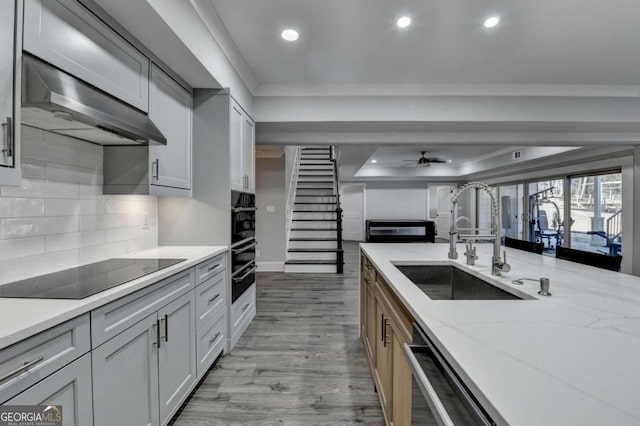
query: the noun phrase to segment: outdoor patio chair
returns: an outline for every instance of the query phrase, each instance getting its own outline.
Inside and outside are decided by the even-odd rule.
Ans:
[[[532,242],[513,238],[505,237],[504,242],[505,247],[509,247],[529,252],[538,254],[542,254],[544,248],[544,244],[540,242]]]

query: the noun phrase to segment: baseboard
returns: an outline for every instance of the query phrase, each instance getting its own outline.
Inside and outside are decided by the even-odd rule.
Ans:
[[[257,270],[259,272],[283,272],[284,270],[284,262],[256,262]]]

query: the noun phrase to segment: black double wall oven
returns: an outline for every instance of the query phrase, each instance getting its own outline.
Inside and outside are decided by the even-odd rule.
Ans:
[[[247,193],[236,191],[231,191],[231,259],[232,273],[231,277],[232,283],[232,302],[236,301],[251,285],[255,283],[255,272],[257,268],[255,261],[256,249],[257,243],[255,239],[255,219],[256,215],[255,194]]]

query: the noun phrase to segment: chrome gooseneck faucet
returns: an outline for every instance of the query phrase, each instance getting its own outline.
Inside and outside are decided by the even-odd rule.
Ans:
[[[459,230],[464,229],[457,227],[458,218],[457,217],[457,208],[458,198],[465,192],[471,189],[482,189],[490,196],[491,200],[492,224],[490,235],[483,235],[469,234],[460,237],[465,240],[492,239],[493,241],[492,274],[498,276],[505,272],[510,272],[510,265],[506,263],[506,252],[504,252],[504,260],[500,255],[499,209],[496,196],[492,189],[486,184],[481,182],[471,182],[466,184],[453,193],[451,198],[452,206],[451,214],[452,218],[449,235],[450,235],[450,247],[448,255],[449,259],[458,259],[458,254],[456,248],[456,243],[458,236]],[[467,231],[479,231],[479,228],[464,228]]]

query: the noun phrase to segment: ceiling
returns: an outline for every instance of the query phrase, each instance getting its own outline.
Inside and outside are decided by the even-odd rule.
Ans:
[[[425,157],[432,158],[434,157],[452,161],[450,163],[442,164],[433,164],[429,167],[453,167],[465,162],[478,160],[484,158],[493,157],[504,152],[509,152],[512,150],[503,146],[484,145],[480,146],[442,145],[429,145],[427,146],[384,146],[378,147],[368,159],[366,163],[368,167],[416,167],[417,161],[420,157],[422,151],[426,151]],[[371,162],[376,159],[376,163]]]
[[[468,0],[435,1],[413,0],[268,0],[210,0],[258,85],[256,95],[262,89],[286,87],[304,92],[314,87],[360,87],[373,85],[381,90],[391,91],[409,87],[418,91],[425,87],[454,87],[464,91],[465,85],[508,85],[631,86],[637,97],[640,84],[640,26],[637,19],[640,14],[640,2],[636,0],[490,0],[486,1]],[[292,44],[281,39],[280,32],[286,28],[294,28],[300,32],[300,39]],[[484,19],[492,15],[501,16],[501,23],[493,29],[483,28]],[[414,22],[407,29],[399,29],[394,23],[402,15],[409,15]]]

